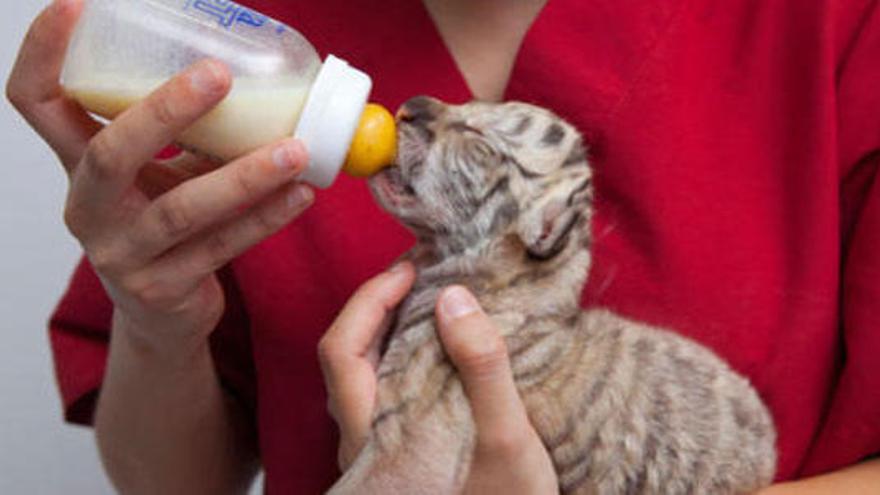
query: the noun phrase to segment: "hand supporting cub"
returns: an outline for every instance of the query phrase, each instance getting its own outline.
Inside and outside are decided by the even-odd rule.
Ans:
[[[439,336],[460,376],[470,403],[477,430],[477,441],[464,492],[469,495],[496,492],[523,495],[553,493],[559,488],[551,460],[529,420],[514,383],[504,339],[472,295],[464,288],[456,286],[442,291],[436,308]],[[410,264],[401,264],[364,284],[351,299],[320,343],[320,357],[329,394],[329,410],[339,426],[341,435],[339,454],[340,466],[344,471],[366,443],[374,410],[379,350],[395,308],[408,292],[415,277]]]

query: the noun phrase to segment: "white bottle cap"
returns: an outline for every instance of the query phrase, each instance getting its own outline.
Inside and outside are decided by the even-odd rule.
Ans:
[[[320,188],[327,188],[332,184],[342,167],[370,93],[372,82],[368,75],[350,66],[347,62],[332,55],[328,55],[311,88],[293,136],[303,141],[309,154],[309,162],[307,170],[301,175],[300,179]]]

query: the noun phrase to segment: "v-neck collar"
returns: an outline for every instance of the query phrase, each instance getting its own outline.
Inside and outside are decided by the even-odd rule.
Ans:
[[[587,115],[592,115],[588,127],[594,127],[599,122],[603,122],[632,87],[641,65],[647,61],[687,0],[660,0],[644,5],[641,0],[548,0],[525,33],[515,55],[501,101],[522,100],[553,108],[565,115],[566,101],[571,100]],[[427,36],[437,48],[434,54],[443,58],[442,64],[454,72],[453,78],[468,100],[476,99],[467,80],[423,1],[411,2],[411,14],[423,27],[422,36]],[[579,90],[558,94],[559,81],[569,75],[588,84]],[[636,12],[628,18],[619,18],[619,12]],[[584,53],[582,58],[572,56],[578,52]],[[540,87],[542,81],[546,81],[547,90]]]
[[[420,11],[420,17],[427,22],[433,41],[441,46],[445,55],[446,61],[454,68],[459,83],[469,96],[468,100],[473,100],[477,99],[452,51],[446,42],[439,28],[423,0],[418,0],[413,3]],[[547,0],[544,6],[537,14],[527,29],[518,47],[511,66],[511,70],[502,93],[501,101],[506,101],[513,77],[521,55],[523,46],[527,43],[535,26],[542,18],[546,17],[545,14],[551,6],[555,6],[564,0]]]
[[[525,33],[515,58],[502,99],[526,101],[553,109],[565,117],[578,117],[576,123],[588,128],[605,119],[633,87],[643,66],[662,52],[662,41],[689,0],[658,0],[646,3],[641,0],[549,0]],[[472,100],[473,94],[426,7],[421,1],[368,2],[364,0],[328,0],[309,4],[308,8],[277,9],[292,25],[301,26],[304,35],[322,52],[335,52],[374,77],[373,99],[394,109],[411,96],[427,93],[454,104]],[[360,25],[343,20],[353,19],[364,19]],[[266,6],[276,5],[268,0],[263,0]]]

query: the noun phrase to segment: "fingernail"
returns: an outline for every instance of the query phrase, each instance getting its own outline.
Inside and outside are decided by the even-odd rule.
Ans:
[[[190,77],[190,84],[195,91],[207,94],[211,94],[219,92],[223,90],[225,82],[225,72],[217,62],[211,61],[207,61],[198,65],[192,73]]]
[[[297,185],[288,196],[288,207],[292,209],[297,209],[308,204],[313,200],[314,194],[312,190],[307,186],[301,185]]]
[[[299,141],[294,140],[290,141],[287,141],[278,146],[274,151],[272,157],[274,163],[280,170],[289,170],[295,167],[300,160],[300,158],[304,152],[303,144]]]
[[[455,286],[448,289],[442,293],[439,305],[440,313],[447,319],[456,319],[479,311],[479,306],[476,300],[467,289],[459,286]]]

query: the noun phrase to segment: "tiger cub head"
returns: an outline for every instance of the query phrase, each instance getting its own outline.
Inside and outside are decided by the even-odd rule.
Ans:
[[[396,164],[370,179],[372,192],[382,206],[416,234],[421,242],[433,245],[449,255],[481,249],[489,241],[514,236],[530,259],[547,260],[576,242],[579,246],[589,245],[589,222],[592,210],[592,176],[581,137],[574,127],[545,109],[518,102],[496,104],[477,102],[454,106],[426,97],[416,97],[405,103],[398,112],[398,155]]]

